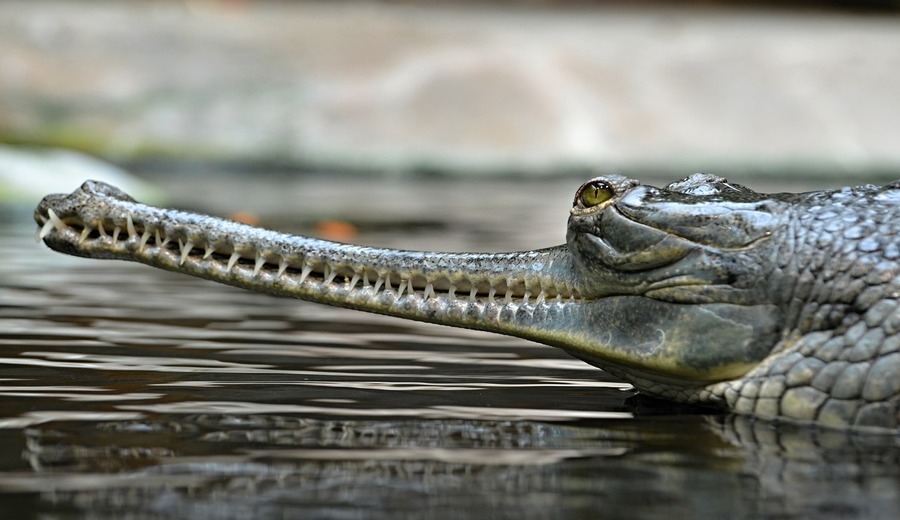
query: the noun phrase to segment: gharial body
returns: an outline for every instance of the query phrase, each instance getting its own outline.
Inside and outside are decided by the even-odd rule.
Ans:
[[[661,189],[619,176],[598,177],[579,188],[569,219],[566,245],[544,249],[509,253],[438,253],[361,247],[274,232],[215,217],[142,205],[110,185],[89,181],[71,195],[48,195],[35,210],[40,236],[51,249],[78,256],[129,260],[262,292],[435,323],[504,333],[559,347],[657,397],[716,406],[759,417],[814,422],[825,426],[897,430],[900,407],[900,183],[795,194],[762,194],[712,175],[696,174]]]

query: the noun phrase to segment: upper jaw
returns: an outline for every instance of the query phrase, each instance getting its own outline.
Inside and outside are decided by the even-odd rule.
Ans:
[[[42,200],[35,212],[39,238],[52,248],[71,255],[132,260],[168,269],[189,272],[190,267],[208,274],[212,269],[230,278],[234,270],[249,269],[253,276],[271,273],[274,279],[293,273],[301,280],[347,281],[350,285],[370,283],[381,288],[401,287],[427,295],[445,294],[489,301],[576,299],[583,297],[580,281],[571,267],[570,257],[565,247],[513,253],[436,253],[367,248],[284,234],[249,226],[225,219],[143,205],[112,187],[99,183],[88,182],[70,195],[51,195]],[[213,263],[221,263],[221,269],[213,267]]]

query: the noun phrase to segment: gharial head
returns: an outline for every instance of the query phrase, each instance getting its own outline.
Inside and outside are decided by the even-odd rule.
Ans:
[[[684,303],[711,301],[735,303],[736,293],[755,289],[763,266],[747,264],[748,255],[758,258],[764,242],[771,237],[783,220],[785,204],[770,197],[712,175],[696,174],[663,189],[647,186],[620,176],[599,177],[584,184],[577,191],[569,219],[567,241],[592,295],[617,294],[640,294],[646,297]]]
[[[774,253],[769,241],[784,218],[783,203],[717,177],[697,174],[660,190],[620,176],[598,177],[579,188],[569,219],[567,246],[513,253],[432,253],[358,247],[268,231],[209,216],[150,207],[105,184],[90,181],[72,195],[48,195],[34,213],[43,239],[52,248],[72,255],[131,260],[263,292],[443,324],[495,331],[551,344],[657,394],[736,377],[747,371],[771,350],[781,331],[781,313],[763,283]]]
[[[591,339],[580,337],[581,348],[568,351],[646,389],[664,383],[668,391],[679,386],[694,386],[737,377],[749,370],[768,354],[781,335],[783,314],[767,280],[777,267],[775,259],[780,243],[772,239],[784,226],[788,205],[783,201],[712,175],[696,174],[661,189],[616,175],[592,179],[578,189],[568,221],[567,245],[586,300],[584,310],[594,324]]]

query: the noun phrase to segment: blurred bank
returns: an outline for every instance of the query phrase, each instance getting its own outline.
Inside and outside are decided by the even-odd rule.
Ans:
[[[787,9],[770,3],[697,3],[553,2],[487,2],[83,1],[12,0],[0,4],[0,143],[76,149],[136,170],[223,171],[303,171],[584,176],[596,171],[678,176],[698,170],[735,176],[799,179],[823,178],[840,183],[900,177],[900,19],[894,10],[844,10],[801,3]]]

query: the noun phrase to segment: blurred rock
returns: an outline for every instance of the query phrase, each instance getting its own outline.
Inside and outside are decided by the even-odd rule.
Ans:
[[[896,145],[900,107],[900,18],[783,11],[696,9],[667,10],[440,7],[344,2],[39,2],[0,2],[0,140],[69,146],[116,159],[165,157],[268,162],[347,169],[550,172],[582,167],[687,172],[695,170],[738,169],[784,173],[900,172],[900,146]]]

